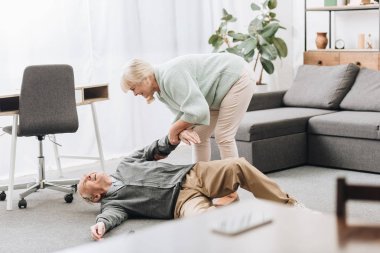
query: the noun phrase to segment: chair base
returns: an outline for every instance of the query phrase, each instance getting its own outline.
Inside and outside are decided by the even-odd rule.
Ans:
[[[40,189],[49,188],[53,190],[72,194],[76,192],[76,184],[80,181],[78,180],[66,180],[48,181],[42,180],[44,181],[38,182],[27,188],[24,192],[20,193],[20,199],[22,199],[34,192]],[[66,186],[69,185],[71,186]]]
[[[13,185],[13,189],[21,189],[28,188],[20,194],[19,208],[26,208],[26,201],[24,198],[34,192],[40,189],[49,188],[58,191],[67,193],[64,199],[67,203],[71,203],[73,199],[73,194],[76,192],[79,179],[68,179],[47,181],[45,178],[45,160],[43,154],[43,141],[46,136],[39,135],[41,136],[36,136],[39,142],[38,170],[38,178],[35,182],[23,184],[19,184]],[[5,190],[13,190],[8,188],[8,186],[0,186],[0,200],[5,200],[6,198]],[[9,200],[11,204],[11,199]]]
[[[63,180],[53,180],[51,181],[41,180],[37,182],[33,182],[14,185],[14,189],[27,189],[19,194],[20,198],[19,204],[19,208],[26,207],[26,202],[24,198],[33,193],[41,189],[49,188],[49,189],[62,192],[67,193],[64,198],[67,203],[71,203],[73,199],[73,195],[77,190],[77,185],[79,181],[78,179],[67,179]],[[0,200],[2,201],[6,199],[5,191],[8,191],[8,186],[0,186],[1,195]]]

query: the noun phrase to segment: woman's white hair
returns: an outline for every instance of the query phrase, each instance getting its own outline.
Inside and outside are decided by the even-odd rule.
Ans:
[[[121,82],[121,87],[124,92],[128,92],[130,89],[132,84],[133,85],[140,84],[144,79],[153,74],[154,74],[154,70],[152,65],[147,62],[140,59],[132,59],[124,68],[124,69]]]

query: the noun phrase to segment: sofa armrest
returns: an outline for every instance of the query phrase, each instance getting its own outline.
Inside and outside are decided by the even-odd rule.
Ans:
[[[286,91],[287,90],[280,90],[282,91],[278,91],[259,93],[254,93],[252,97],[251,101],[248,107],[247,111],[251,111],[268,109],[282,107],[283,103],[283,96],[285,95]]]

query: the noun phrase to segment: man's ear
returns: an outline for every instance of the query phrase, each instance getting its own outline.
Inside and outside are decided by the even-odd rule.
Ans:
[[[102,196],[101,194],[94,194],[92,200],[94,202],[99,202],[101,200]]]

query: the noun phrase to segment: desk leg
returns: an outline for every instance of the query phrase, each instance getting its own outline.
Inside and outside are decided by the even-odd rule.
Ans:
[[[12,210],[14,184],[15,164],[16,149],[17,133],[18,114],[13,115],[12,133],[11,152],[10,163],[9,180],[8,187],[7,206],[7,210]]]
[[[59,177],[62,178],[63,176],[61,165],[61,163],[58,150],[55,134],[52,134],[53,146],[55,157],[57,168],[59,172]]]
[[[95,131],[97,144],[98,148],[99,156],[100,161],[102,170],[105,171],[104,158],[102,147],[101,139],[100,137],[98,125],[97,116],[95,107],[94,103],[91,103],[91,106],[93,119]]]

